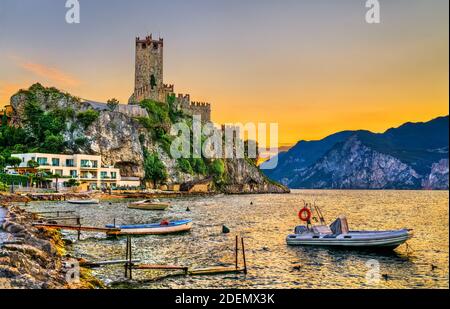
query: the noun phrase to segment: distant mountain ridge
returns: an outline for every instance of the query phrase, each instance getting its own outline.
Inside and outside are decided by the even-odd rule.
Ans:
[[[443,116],[427,122],[415,123],[407,123],[397,128],[390,129],[383,133],[374,133],[362,130],[338,132],[318,141],[301,141],[288,151],[278,155],[278,164],[276,169],[264,171],[267,176],[292,188],[369,189],[448,189],[449,116]]]

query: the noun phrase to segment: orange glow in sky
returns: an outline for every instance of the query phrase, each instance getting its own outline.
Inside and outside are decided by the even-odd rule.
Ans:
[[[97,14],[98,4],[83,2],[85,13],[79,26],[61,25],[57,10],[50,10],[47,17],[41,15],[49,9],[32,6],[33,1],[16,10],[9,8],[9,16],[2,16],[0,3],[0,106],[8,103],[10,96],[20,88],[28,88],[34,81],[62,89],[82,98],[103,101],[115,97],[125,104],[132,92],[134,80],[134,39],[136,35],[144,36],[151,31],[163,31],[165,47],[165,83],[174,83],[176,92],[190,93],[193,100],[212,103],[212,120],[217,123],[250,122],[279,123],[279,146],[295,144],[298,140],[319,139],[341,130],[365,129],[380,132],[408,121],[426,121],[449,113],[448,80],[448,1],[408,1],[382,2],[382,24],[370,25],[364,22],[365,7],[358,1],[324,1],[316,5],[314,1],[263,1],[233,2],[237,8],[196,0],[188,6],[180,1],[172,1],[170,8],[157,1],[162,17],[144,18],[146,10],[132,2],[112,5],[110,14]],[[124,16],[133,16],[133,20],[125,18],[111,19],[115,12]],[[18,16],[31,16],[19,26]],[[182,16],[183,26],[176,23]],[[52,1],[42,1],[52,7]]]

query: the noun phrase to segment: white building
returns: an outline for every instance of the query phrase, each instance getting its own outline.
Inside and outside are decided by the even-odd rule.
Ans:
[[[13,169],[22,172],[28,170],[28,161],[35,161],[40,165],[36,168],[40,171],[43,171],[69,179],[70,178],[76,179],[79,183],[87,183],[90,187],[97,188],[113,186],[139,186],[140,182],[138,178],[127,178],[122,180],[119,169],[109,166],[101,166],[101,156],[80,154],[70,155],[55,154],[33,153],[28,153],[24,154],[11,154],[12,157],[20,158],[22,162],[18,168],[8,167],[9,169]]]

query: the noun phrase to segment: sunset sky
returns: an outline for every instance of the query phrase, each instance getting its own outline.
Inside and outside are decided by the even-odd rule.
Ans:
[[[218,123],[243,122],[279,122],[280,145],[290,145],[301,139],[317,139],[338,131],[348,129],[366,129],[378,132],[408,121],[425,121],[448,114],[449,0],[381,0],[381,24],[366,24],[365,0],[156,0],[81,0],[81,24],[65,23],[65,0],[0,0],[0,106],[8,104],[10,96],[18,90],[38,81],[47,86],[56,86],[82,98],[103,101],[115,97],[125,104],[134,89],[134,39],[152,32],[154,36],[161,35],[165,41],[165,82],[175,84],[176,93],[189,93],[195,101],[211,102],[213,106],[213,120]]]

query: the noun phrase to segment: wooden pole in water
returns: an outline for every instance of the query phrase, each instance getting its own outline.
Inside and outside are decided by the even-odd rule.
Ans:
[[[132,279],[132,245],[131,236],[128,236],[130,240],[129,243],[129,264],[128,262],[129,268],[129,277],[131,281]]]
[[[235,240],[235,268],[238,269],[238,235],[236,235]]]
[[[244,274],[247,274],[247,268],[246,261],[245,250],[244,241],[243,237],[241,237],[242,249],[243,256],[244,268]]]
[[[128,278],[128,255],[129,243],[128,245],[129,241],[129,237],[127,237],[126,248],[126,252],[125,263],[124,268],[125,266],[125,278]]]

